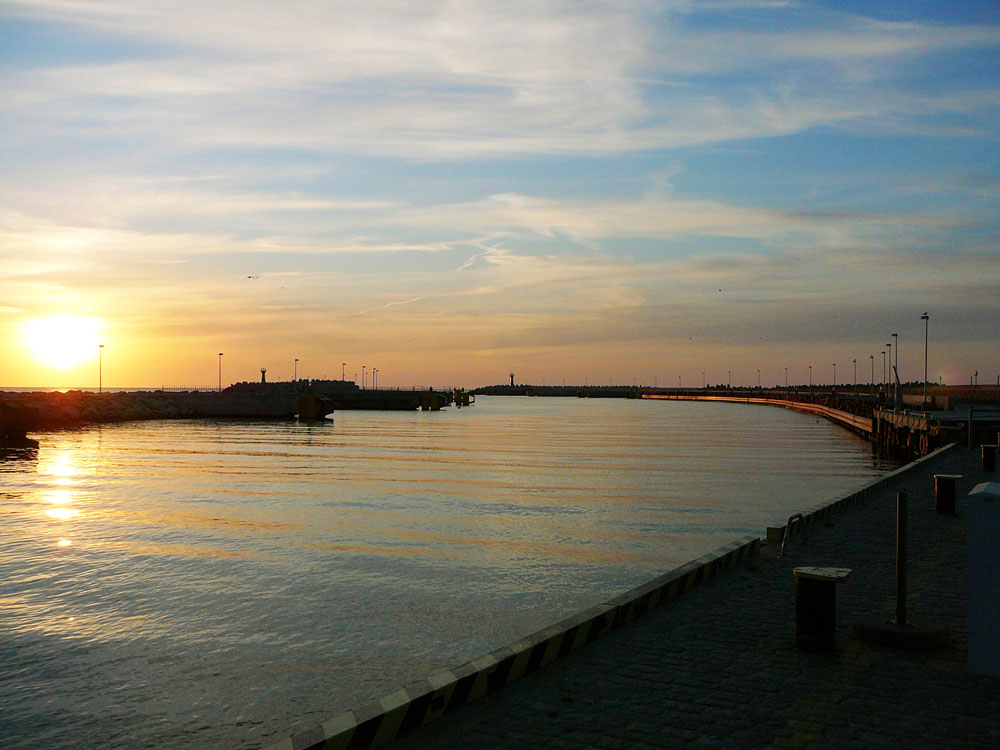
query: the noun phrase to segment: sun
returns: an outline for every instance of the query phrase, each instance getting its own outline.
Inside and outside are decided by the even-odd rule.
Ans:
[[[27,347],[39,362],[58,369],[69,369],[97,356],[100,343],[101,320],[94,318],[90,318],[72,314],[61,314],[44,318],[29,320],[24,327],[24,339]]]

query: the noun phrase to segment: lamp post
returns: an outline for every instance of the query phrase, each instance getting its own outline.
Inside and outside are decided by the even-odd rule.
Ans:
[[[894,380],[893,392],[894,394],[894,406],[900,406],[899,380],[900,381],[898,370],[898,333],[893,333],[892,335],[895,348],[895,365],[893,369],[895,375]]]
[[[105,345],[101,344],[99,346],[99,393],[103,392],[102,391],[102,354],[104,346]]]
[[[922,404],[923,408],[927,409],[927,387],[928,355],[928,337],[929,315],[926,311],[921,315],[921,319],[925,322],[925,346],[924,369],[923,399]]]
[[[895,408],[896,405],[895,400],[895,393],[893,383],[894,379],[893,374],[892,346],[891,342],[886,344],[888,352],[889,378],[887,384],[887,392],[893,392],[893,407]]]
[[[373,368],[373,389],[377,389],[377,378],[378,370],[377,368]]]
[[[702,386],[703,390],[705,389],[706,385],[706,376],[705,371],[702,371],[703,380],[703,384]]]
[[[886,353],[884,349],[881,352],[883,363],[883,379],[882,384],[884,388],[886,381]]]
[[[893,343],[895,347],[895,366],[894,370],[896,374],[897,381],[899,377],[898,372],[898,333],[892,333]]]
[[[833,371],[833,386],[835,392],[837,382],[836,377],[836,363],[832,363]]]
[[[788,386],[788,368],[784,366],[785,382],[785,389],[787,392]]]
[[[346,381],[346,362],[342,362],[342,381]]]
[[[870,395],[873,391],[874,371],[874,356],[872,353],[870,356],[871,371],[870,376]]]
[[[364,390],[366,387],[366,366],[362,365],[362,389]]]
[[[299,360],[300,359],[296,358],[294,359],[293,370],[293,381],[297,381],[297,364]]]
[[[221,369],[223,353],[221,351],[218,355],[218,368],[219,376],[218,387],[218,391],[221,392],[222,388],[222,382]]]
[[[856,396],[857,394],[857,361],[855,357],[852,361],[854,366],[854,390]]]
[[[809,386],[810,392],[812,389],[812,365],[808,365],[809,373]]]

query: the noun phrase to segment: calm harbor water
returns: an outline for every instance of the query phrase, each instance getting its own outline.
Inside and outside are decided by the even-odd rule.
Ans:
[[[0,741],[3,747],[260,747],[441,668],[473,658],[746,534],[757,534],[807,506],[846,494],[886,470],[872,461],[868,444],[832,424],[780,409],[737,404],[484,397],[472,408],[439,412],[338,412],[329,423],[193,421],[140,422],[40,434],[38,457],[0,462]]]

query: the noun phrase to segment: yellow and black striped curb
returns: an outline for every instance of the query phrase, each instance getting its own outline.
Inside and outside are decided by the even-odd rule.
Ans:
[[[438,672],[358,709],[347,711],[318,726],[290,737],[272,746],[269,750],[367,750],[381,746],[406,733],[436,720],[515,681],[576,650],[653,609],[682,595],[698,584],[757,555],[762,540],[751,536],[733,542],[659,577],[484,656],[452,669]],[[805,527],[867,498],[955,446],[948,445],[888,474],[846,497],[805,510],[802,514]]]
[[[699,583],[758,554],[760,540],[756,537],[745,537],[642,585],[457,668],[439,672],[358,709],[346,712],[314,728],[291,737],[273,746],[270,750],[363,750],[378,747],[405,733],[438,719],[460,707],[492,693],[504,686],[576,650],[652,609],[680,596]]]

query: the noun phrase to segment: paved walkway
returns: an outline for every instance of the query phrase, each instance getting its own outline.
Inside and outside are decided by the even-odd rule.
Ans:
[[[977,482],[998,480],[979,469],[979,453],[957,448],[856,507],[839,513],[811,529],[807,543],[797,539],[786,557],[776,559],[770,546],[754,568],[732,570],[547,668],[388,746],[394,750],[450,748],[558,748],[567,750],[637,748],[1000,748],[1000,680],[968,675],[965,495]],[[895,609],[895,496],[903,488],[909,495],[909,611],[911,618],[935,619],[951,628],[950,647],[926,653],[899,652],[862,643],[851,634],[853,621]],[[853,568],[853,576],[838,588],[838,652],[824,655],[802,653],[794,647],[794,566],[823,565]],[[933,509],[933,473],[959,473],[957,517],[938,516]]]

